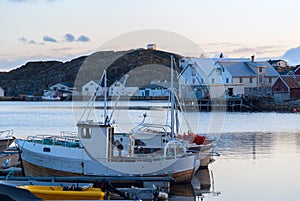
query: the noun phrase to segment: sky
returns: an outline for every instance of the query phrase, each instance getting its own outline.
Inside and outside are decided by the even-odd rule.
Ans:
[[[300,28],[297,21],[300,17],[300,0],[253,0],[249,1],[239,0],[145,0],[32,0],[0,0],[0,71],[7,71],[19,67],[29,61],[45,60],[54,60],[67,61],[82,55],[87,55],[110,46],[114,50],[124,50],[128,48],[145,48],[148,41],[142,40],[137,44],[136,34],[131,34],[129,39],[123,36],[130,33],[144,33],[140,37],[147,35],[144,31],[158,30],[158,36],[161,31],[171,33],[193,42],[198,47],[209,56],[214,56],[222,53],[229,57],[239,57],[248,58],[253,54],[259,59],[280,58],[287,59],[290,64],[300,64]],[[167,46],[161,44],[160,40],[151,39],[150,43],[156,43],[159,50],[162,46],[167,51]],[[179,50],[177,51],[187,57],[193,51]],[[179,42],[172,37],[168,37],[168,41],[175,44]],[[130,43],[125,45],[121,42],[116,43],[121,39]],[[114,46],[106,45],[114,42]]]

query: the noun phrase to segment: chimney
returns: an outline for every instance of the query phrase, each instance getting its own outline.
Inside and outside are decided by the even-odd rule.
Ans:
[[[223,54],[222,51],[219,57],[219,58],[223,58]]]
[[[255,57],[254,53],[251,57],[251,62],[254,62],[255,58]]]

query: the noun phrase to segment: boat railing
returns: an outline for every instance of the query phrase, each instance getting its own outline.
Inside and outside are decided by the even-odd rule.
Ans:
[[[5,138],[12,137],[13,137],[13,134],[14,130],[12,129],[8,130],[6,130],[0,131],[0,136],[3,137],[7,137]]]
[[[26,141],[35,143],[49,145],[53,145],[69,147],[80,147],[80,145],[78,137],[74,135],[68,135],[60,136],[62,135],[57,136],[51,135],[45,135],[41,134],[41,135],[32,136],[28,136],[26,139]]]
[[[70,137],[78,138],[78,133],[77,132],[69,131],[61,131],[60,134],[60,136],[66,137],[65,136],[67,137],[72,136]]]

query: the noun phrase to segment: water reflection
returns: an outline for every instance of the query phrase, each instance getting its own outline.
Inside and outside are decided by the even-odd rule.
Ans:
[[[170,190],[171,200],[173,199],[177,201],[184,200],[195,200],[204,201],[207,195],[217,196],[221,194],[219,191],[215,191],[214,183],[215,185],[215,183],[212,171],[206,168],[205,169],[201,169],[197,170],[191,183],[189,184],[172,185]]]
[[[257,157],[257,154],[264,154],[266,155],[271,153],[272,145],[273,143],[274,145],[274,136],[270,133],[254,132],[256,133],[226,133],[221,135],[219,140],[218,141],[218,152],[220,152],[224,158],[231,158],[247,159],[252,158],[254,161]]]

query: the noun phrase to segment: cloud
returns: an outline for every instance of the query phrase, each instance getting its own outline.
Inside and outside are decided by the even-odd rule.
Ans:
[[[87,36],[81,35],[77,38],[76,42],[77,41],[84,42],[89,42],[90,40]]]
[[[75,42],[88,42],[90,41],[89,37],[88,37],[84,35],[80,35],[76,40],[76,38],[73,34],[69,33],[67,33],[63,36],[64,38],[64,40],[59,40],[61,41],[56,40],[54,37],[48,36],[44,36],[43,39],[44,42],[37,42],[37,41],[32,39],[28,39],[23,36],[17,39],[21,42],[25,44],[43,45],[45,45],[44,41],[45,42],[54,43],[61,43],[66,42],[70,43]]]
[[[68,33],[64,35],[65,40],[68,42],[73,42],[75,39],[74,35],[73,35],[69,33]]]
[[[28,42],[28,38],[27,40],[24,36],[22,38],[21,36],[18,40],[24,43],[27,43]]]
[[[31,40],[27,42],[29,43],[27,44],[37,44],[37,42],[33,40]]]
[[[41,45],[44,45],[44,43],[39,43],[34,40],[30,40],[26,38],[23,36],[18,39],[18,40],[24,43],[25,44]]]
[[[43,41],[48,42],[58,43],[57,42],[57,40],[55,38],[48,36],[44,36],[43,39]]]
[[[65,52],[66,51],[75,50],[78,48],[67,47],[64,47],[60,48],[54,48],[50,50],[55,51],[64,51]]]

